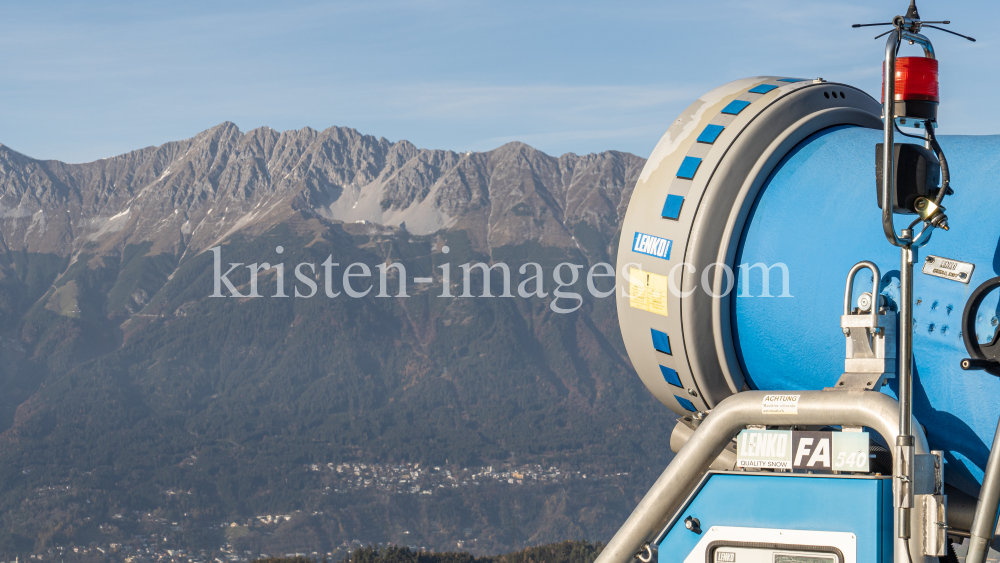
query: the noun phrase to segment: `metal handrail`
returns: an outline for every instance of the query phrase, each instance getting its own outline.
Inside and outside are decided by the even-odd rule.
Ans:
[[[714,408],[652,486],[623,525],[600,554],[596,563],[627,563],[647,547],[694,489],[711,464],[738,432],[748,425],[802,426],[848,425],[868,427],[879,433],[890,444],[894,444],[898,435],[899,409],[897,401],[881,393],[870,391],[801,391],[779,392],[747,391],[727,397]],[[777,394],[799,395],[796,414],[772,414],[762,412],[762,401],[767,396]],[[926,437],[919,425],[911,421],[915,434],[915,453],[929,453]],[[898,554],[905,553],[905,540],[897,539],[894,552]]]

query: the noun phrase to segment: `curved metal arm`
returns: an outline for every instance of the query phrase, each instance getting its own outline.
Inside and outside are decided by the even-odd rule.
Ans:
[[[911,248],[920,248],[927,244],[930,240],[934,230],[934,227],[925,223],[924,228],[918,233],[912,237],[910,244]]]
[[[861,261],[852,267],[848,275],[845,289],[844,306],[843,316],[850,314],[850,306],[853,289],[855,275],[861,270],[865,268],[870,269],[873,275],[872,304],[870,316],[871,318],[871,327],[876,333],[878,330],[878,310],[879,294],[880,272],[877,266],[873,262],[867,261]]]
[[[902,36],[902,40],[911,41],[920,45],[923,49],[926,58],[936,59],[935,54],[932,44],[929,39],[921,34],[908,31],[903,31]]]
[[[893,219],[893,209],[895,200],[894,171],[894,145],[895,73],[895,66],[896,46],[900,39],[900,33],[898,29],[891,32],[888,37],[885,53],[883,88],[883,106],[884,136],[882,160],[882,222],[885,236],[890,243],[898,247],[906,246],[909,241],[900,239],[896,234]]]

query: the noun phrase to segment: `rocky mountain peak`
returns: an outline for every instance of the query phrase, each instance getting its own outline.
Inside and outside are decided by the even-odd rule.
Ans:
[[[644,162],[634,155],[619,152],[551,157],[521,142],[508,143],[489,152],[473,153],[420,149],[407,141],[392,142],[341,126],[318,131],[309,127],[280,132],[265,126],[244,133],[228,120],[187,139],[82,164],[35,160],[0,144],[0,240],[11,249],[71,256],[86,247],[118,248],[125,244],[150,241],[161,251],[183,248],[198,253],[241,230],[262,231],[297,213],[347,223],[363,221],[392,226],[404,224],[411,233],[426,234],[449,228],[462,228],[478,233],[477,243],[485,249],[534,240],[557,246],[574,246],[573,226],[581,221],[601,231],[616,228],[626,199]]]

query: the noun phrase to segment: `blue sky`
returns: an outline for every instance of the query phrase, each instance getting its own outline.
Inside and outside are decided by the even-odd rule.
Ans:
[[[518,139],[553,155],[615,149],[647,156],[676,114],[703,92],[732,79],[762,74],[816,77],[853,84],[877,96],[884,41],[872,39],[880,30],[850,28],[851,23],[886,21],[906,8],[907,0],[608,1],[488,2],[439,0],[338,2],[204,1],[193,2],[5,2],[0,25],[0,142],[29,156],[83,162],[188,137],[228,119],[245,131],[264,125],[280,130],[341,125],[395,141],[405,138],[420,147],[479,151]],[[942,72],[941,134],[1000,134],[1000,113],[989,109],[989,93],[998,91],[998,41],[987,30],[1000,16],[1000,2],[925,0],[917,2],[925,19],[952,19],[952,28],[980,39],[976,44],[932,30]]]

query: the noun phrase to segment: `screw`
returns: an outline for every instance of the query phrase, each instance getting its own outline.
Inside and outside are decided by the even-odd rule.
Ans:
[[[934,257],[932,256],[927,256],[925,260],[926,262],[933,263],[934,261]]]
[[[962,271],[959,275],[961,279],[963,279],[967,278],[967,273],[963,272]]]

